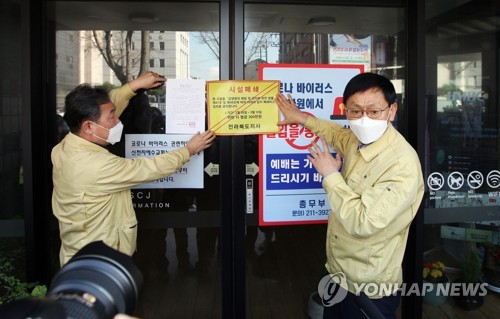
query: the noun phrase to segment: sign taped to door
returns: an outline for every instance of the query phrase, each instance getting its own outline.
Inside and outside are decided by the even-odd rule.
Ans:
[[[207,88],[208,127],[214,131],[216,135],[246,135],[270,133],[275,133],[279,132],[279,128],[277,124],[279,117],[279,110],[274,100],[279,91],[280,83],[274,80],[270,81],[257,81],[244,80],[240,81],[207,81]]]

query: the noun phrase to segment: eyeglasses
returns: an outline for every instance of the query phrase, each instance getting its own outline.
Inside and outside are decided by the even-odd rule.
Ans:
[[[388,109],[390,105],[383,109],[371,108],[367,110],[365,110],[354,108],[346,108],[346,111],[348,115],[352,118],[357,119],[362,117],[365,112],[367,116],[372,119],[376,119],[380,117],[384,111]]]

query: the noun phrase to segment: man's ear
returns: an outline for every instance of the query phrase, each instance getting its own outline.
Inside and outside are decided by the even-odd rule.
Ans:
[[[86,134],[87,134],[91,135],[93,133],[91,129],[91,124],[93,123],[89,120],[83,122],[80,128],[80,131]]]
[[[394,121],[397,111],[398,107],[398,105],[396,102],[392,104],[391,109],[389,121],[391,122]]]

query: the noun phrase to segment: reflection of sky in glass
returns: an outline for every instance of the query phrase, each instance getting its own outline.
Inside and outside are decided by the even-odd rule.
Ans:
[[[210,49],[207,44],[203,43],[198,35],[198,32],[190,32],[190,61],[191,77],[196,78],[208,80],[219,80],[219,60]]]

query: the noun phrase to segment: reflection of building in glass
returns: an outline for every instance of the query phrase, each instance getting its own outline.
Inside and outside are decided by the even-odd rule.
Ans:
[[[452,85],[460,90],[457,92],[467,92],[476,91],[482,87],[482,59],[480,53],[470,53],[466,54],[458,54],[446,56],[439,56],[439,63],[437,64],[438,70],[438,87],[441,88],[447,85]]]
[[[482,68],[481,55],[477,53],[448,56],[444,56],[440,57],[440,61],[437,65],[438,94],[437,107],[437,112],[449,111],[456,109],[462,109],[462,106],[472,103],[478,105],[474,102],[481,99],[483,104],[487,98],[482,90]]]
[[[404,73],[403,62],[397,59],[397,50],[399,50],[398,35],[342,34],[302,33],[282,33],[280,37],[279,63],[334,64],[365,64],[365,71],[375,72],[386,76],[392,80],[404,78]]]
[[[64,99],[67,93],[75,87],[75,83],[80,83],[80,48],[80,37],[78,31],[58,31],[56,34],[56,70],[57,74],[56,93],[56,102],[58,107],[58,111],[63,109]]]
[[[116,86],[122,85],[115,73],[103,57],[96,44],[93,31],[56,31],[56,43],[57,101],[58,109],[62,109],[65,95],[78,84],[85,83],[96,85],[107,83]],[[144,33],[149,39],[149,51],[146,50],[147,60],[147,66],[150,70],[170,78],[189,79],[189,36],[188,32],[152,31],[145,32],[133,31],[131,40],[130,51],[126,52],[127,33],[123,31],[113,31],[111,39],[114,60],[120,61],[128,61],[130,75],[138,76],[141,54],[141,37]],[[95,31],[96,36],[102,36],[104,31]],[[126,62],[119,62],[124,69]]]
[[[327,34],[301,33],[283,33],[281,36],[282,42],[281,42],[279,63],[314,63],[316,64],[328,63],[329,38]]]
[[[261,59],[256,59],[245,64],[244,71],[245,77],[244,75],[245,80],[258,80],[258,73],[259,65],[267,62]]]
[[[190,40],[189,33],[185,32],[159,31],[149,31],[150,47],[150,63],[149,68],[153,71],[165,76],[168,78],[183,79],[188,79],[190,74],[189,65],[189,59],[190,55],[189,51],[190,45]],[[135,50],[140,50],[140,32],[134,32],[134,36],[133,38]]]

